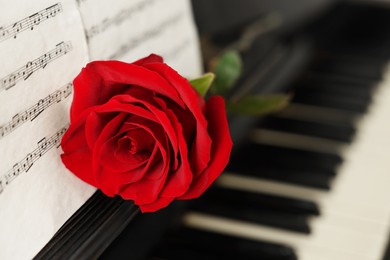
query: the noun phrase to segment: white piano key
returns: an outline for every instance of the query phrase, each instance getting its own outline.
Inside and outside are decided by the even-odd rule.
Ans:
[[[389,222],[390,214],[387,210],[380,207],[375,207],[371,205],[366,205],[363,208],[360,202],[348,201],[336,198],[332,199],[334,193],[291,184],[287,184],[263,179],[244,176],[237,174],[224,172],[217,181],[217,184],[221,186],[235,189],[239,189],[254,192],[259,192],[301,199],[309,199],[317,203],[320,207],[322,212],[326,212],[328,211],[351,216],[358,216],[365,219],[385,224]]]
[[[318,229],[313,234],[307,235],[286,231],[255,224],[251,224],[246,222],[233,220],[195,212],[190,212],[183,217],[184,224],[191,227],[220,233],[243,237],[251,239],[267,241],[288,245],[293,247],[300,259],[312,259],[310,260],[323,259],[325,255],[330,259],[336,260],[355,259],[377,259],[378,254],[374,252],[376,248],[372,246],[376,241],[370,240],[373,242],[367,244],[368,238],[357,237],[330,227]],[[361,248],[354,248],[358,246]],[[314,258],[308,258],[309,256]]]
[[[256,143],[277,146],[283,147],[300,149],[302,150],[313,151],[337,154],[341,152],[344,146],[344,143],[323,138],[284,132],[272,130],[261,129],[257,129],[252,131],[250,137],[252,141]]]
[[[361,117],[355,113],[354,113],[339,109],[322,107],[311,105],[301,104],[297,103],[289,104],[287,108],[275,114],[275,116],[286,118],[296,119],[305,121],[314,122],[330,121],[335,122],[349,122],[353,123],[357,122]]]

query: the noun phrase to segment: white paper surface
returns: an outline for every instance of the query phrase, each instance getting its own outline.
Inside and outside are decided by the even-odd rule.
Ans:
[[[116,0],[114,5],[112,1],[100,0],[88,0],[80,2],[80,10],[85,27],[91,60],[108,59],[117,59],[130,62],[153,53],[163,56],[165,62],[180,72],[182,75],[190,78],[199,76],[201,73],[201,63],[198,44],[197,35],[194,29],[190,1],[176,0]]]
[[[10,1],[0,0],[0,180],[0,259],[31,259],[41,250],[56,232],[77,209],[94,193],[95,189],[79,180],[62,165],[60,158],[61,150],[58,144],[69,121],[69,109],[72,98],[72,80],[86,64],[89,60],[104,59],[116,59],[130,62],[153,52],[164,56],[166,61],[184,75],[191,77],[197,76],[201,73],[200,59],[196,33],[194,29],[189,1],[177,0],[118,0],[114,2],[103,0],[56,0],[18,0]]]

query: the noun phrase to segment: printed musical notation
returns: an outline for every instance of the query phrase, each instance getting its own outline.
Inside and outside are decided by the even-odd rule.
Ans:
[[[14,165],[6,174],[0,177],[0,194],[2,193],[6,186],[10,185],[10,183],[22,173],[25,172],[27,173],[36,161],[39,159],[53,147],[59,148],[60,142],[68,127],[68,125],[63,127],[53,135],[49,137],[45,137],[37,143],[37,148],[31,152],[19,162]]]
[[[69,83],[52,93],[46,97],[42,99],[40,99],[37,103],[26,110],[17,114],[13,116],[11,120],[3,125],[0,126],[0,139],[4,137],[9,134],[21,125],[29,120],[32,121],[36,118],[45,110],[55,103],[59,103],[61,100],[66,98],[72,93],[73,87],[73,83]]]
[[[21,79],[25,80],[32,74],[38,70],[42,68],[42,69],[46,67],[46,65],[60,57],[63,56],[72,50],[72,46],[71,42],[62,42],[58,44],[54,49],[32,61],[27,62],[27,64],[15,71],[4,77],[0,79],[0,92],[3,90],[7,90],[11,88],[17,84]]]
[[[148,0],[146,1],[142,1],[138,4],[127,9],[122,10],[111,18],[107,18],[105,19],[100,23],[86,30],[86,34],[87,40],[89,40],[95,36],[105,31],[110,27],[114,25],[119,25],[125,21],[131,18],[133,14],[135,14],[141,11],[153,3],[153,0]]]
[[[164,21],[161,22],[158,26],[146,31],[139,36],[131,39],[128,43],[123,45],[119,48],[117,52],[116,52],[108,58],[111,59],[118,59],[128,53],[133,49],[134,49],[141,44],[143,44],[150,39],[154,38],[158,35],[163,33],[166,28],[173,24],[174,24],[178,23],[183,16],[180,13],[170,17]]]
[[[0,27],[0,42],[1,42],[7,39],[12,38],[16,39],[18,34],[24,31],[28,30],[32,30],[42,22],[51,18],[55,17],[58,13],[62,12],[62,8],[61,3],[57,3],[25,18],[10,25],[4,27]]]

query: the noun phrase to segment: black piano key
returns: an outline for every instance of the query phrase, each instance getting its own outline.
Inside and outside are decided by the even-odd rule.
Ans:
[[[206,259],[246,259],[250,260],[255,259],[292,260],[296,260],[297,258],[294,251],[290,246],[262,241],[258,241],[222,234],[183,227],[167,235],[162,241],[153,254],[154,258],[147,258],[150,259],[183,259],[183,257],[188,260],[187,255],[184,255],[174,249],[183,248],[196,254],[205,257],[215,257]],[[205,259],[203,257],[194,259]]]
[[[319,94],[322,94],[338,96],[348,96],[356,98],[368,98],[372,97],[373,91],[377,85],[374,83],[364,83],[366,82],[358,83],[351,83],[344,80],[340,80],[329,78],[325,75],[320,75],[316,78],[312,79],[305,77],[294,84],[296,85],[295,91],[315,91]]]
[[[331,86],[330,88],[341,93],[354,93],[359,92],[359,95],[366,96],[371,94],[372,92],[382,80],[375,80],[363,79],[355,77],[351,77],[344,75],[335,75],[331,74],[312,71],[306,71],[298,78],[296,83],[300,85],[313,86],[313,81],[320,87],[324,87],[328,88]]]
[[[252,171],[256,169],[258,170],[263,168],[275,168],[288,169],[296,171],[309,172],[316,173],[327,174],[332,176],[336,174],[336,169],[342,161],[341,155],[319,152],[299,150],[294,148],[278,147],[267,145],[250,143],[243,146],[241,151],[237,153],[237,155],[231,159],[227,167],[227,171],[240,172]]]
[[[308,172],[275,167],[273,168],[259,168],[248,169],[246,166],[245,169],[234,173],[241,175],[251,176],[252,177],[266,179],[303,186],[324,190],[330,190],[333,176],[319,172]]]
[[[299,134],[331,139],[339,141],[347,142],[351,141],[356,131],[355,127],[351,125],[341,125],[325,123],[317,122],[309,122],[300,120],[270,116],[261,122],[261,127],[266,129],[279,130],[285,132],[289,132]]]
[[[310,67],[310,70],[343,75],[359,78],[367,79],[372,80],[382,80],[382,71],[384,63],[380,61],[374,59],[360,58],[352,56],[336,57],[331,53],[327,53],[327,56],[322,55],[321,57],[317,58],[316,62]]]
[[[190,260],[197,260],[202,259],[207,260],[222,259],[221,255],[211,252],[204,252],[204,250],[196,248],[192,245],[173,244],[165,243],[164,245],[156,249],[154,253],[150,256],[145,259],[150,260],[181,260],[184,258]],[[237,257],[235,254],[232,256]]]
[[[293,96],[292,102],[296,103],[320,106],[338,109],[362,113],[366,112],[370,102],[366,100],[357,100],[350,97],[345,97],[329,95],[313,95],[312,93],[300,92]]]
[[[239,203],[250,207],[257,208],[260,204],[262,208],[269,209],[276,211],[281,212],[295,213],[303,215],[311,215],[316,216],[320,214],[320,210],[318,205],[314,202],[310,200],[306,200],[298,199],[275,195],[266,194],[261,192],[252,192],[228,188],[216,186],[214,186],[203,196],[199,202],[201,204],[201,200],[216,201],[228,201],[233,204]]]
[[[308,222],[308,216],[304,214],[300,214],[283,212],[268,209],[259,204],[256,207],[246,206],[243,199],[238,203],[234,203],[230,201],[217,201],[204,199],[199,203],[192,204],[192,210],[212,215],[220,216],[231,219],[263,225],[306,234],[310,234],[310,228]]]
[[[351,91],[346,91],[347,89],[342,87],[324,86],[318,85],[314,81],[311,86],[300,85],[299,82],[294,89],[294,94],[298,96],[304,95],[309,97],[313,97],[317,96],[322,97],[322,96],[329,97],[336,97],[340,99],[350,100],[351,103],[364,104],[368,103],[372,101],[372,95],[368,94],[369,95],[362,95],[354,89],[349,90]],[[340,91],[341,88],[344,91]]]

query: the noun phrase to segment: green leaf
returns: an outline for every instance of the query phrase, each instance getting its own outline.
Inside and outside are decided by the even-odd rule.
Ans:
[[[200,77],[189,81],[190,85],[203,97],[204,97],[212,84],[214,80],[215,76],[214,74],[209,72],[210,73],[206,73]]]
[[[233,87],[237,80],[240,76],[242,71],[242,61],[240,56],[237,51],[226,51],[217,61],[214,71],[216,78],[211,90],[215,94],[224,95]]]
[[[243,114],[248,115],[262,115],[278,111],[284,107],[288,104],[290,99],[290,95],[284,95],[281,94],[277,95],[269,95],[247,96],[236,102],[227,103],[227,111],[233,113]]]

